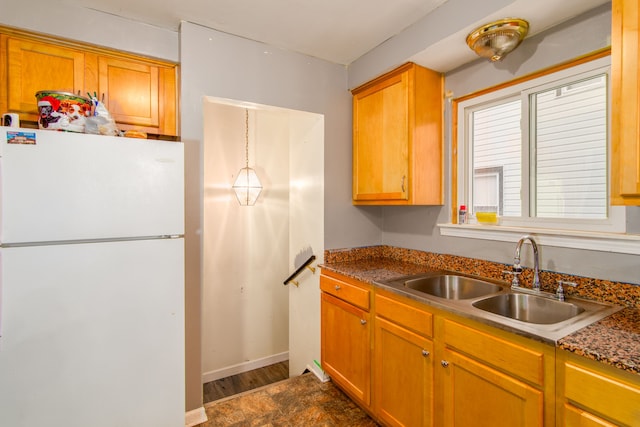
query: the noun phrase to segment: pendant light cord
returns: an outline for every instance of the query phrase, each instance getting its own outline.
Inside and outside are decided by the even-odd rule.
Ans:
[[[248,164],[249,150],[248,146],[249,132],[248,124],[249,116],[248,109],[245,109],[245,144],[246,164],[246,168],[249,168]]]

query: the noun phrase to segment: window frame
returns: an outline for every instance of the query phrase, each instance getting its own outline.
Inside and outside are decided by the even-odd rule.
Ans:
[[[530,79],[524,82],[490,91],[479,96],[465,99],[457,104],[458,124],[457,135],[464,134],[458,153],[458,162],[457,193],[462,196],[460,204],[471,205],[471,155],[472,148],[469,140],[468,117],[471,112],[487,105],[518,98],[528,100],[522,104],[521,118],[530,120],[529,100],[531,95],[558,85],[598,75],[606,74],[610,80],[610,57],[606,56],[546,75]],[[610,177],[607,186],[607,209],[608,215],[606,219],[565,219],[536,217],[529,214],[532,204],[532,200],[535,183],[531,173],[533,149],[530,139],[531,126],[522,131],[521,173],[523,178],[522,187],[521,217],[505,217],[500,223],[510,226],[565,230],[609,232],[619,233],[625,231],[625,211],[623,207],[610,205]],[[607,174],[610,175],[610,121],[607,126]],[[608,91],[608,116],[610,116],[610,91]]]
[[[539,86],[529,81],[550,75],[549,81],[558,80],[600,67],[610,67],[610,49],[606,48],[589,55],[536,72],[493,87],[487,88],[452,100],[451,105],[452,128],[451,141],[451,222],[444,224],[438,224],[442,235],[500,241],[516,242],[523,233],[537,234],[540,243],[552,246],[594,250],[603,250],[621,253],[640,254],[640,236],[626,234],[626,212],[624,207],[611,206],[611,136],[611,102],[608,103],[608,150],[607,154],[608,204],[609,215],[604,228],[598,226],[594,227],[588,224],[591,220],[569,220],[572,224],[563,224],[559,229],[557,225],[549,227],[549,223],[558,221],[540,217],[535,225],[527,220],[518,223],[493,225],[479,224],[456,224],[458,206],[465,203],[463,187],[466,177],[459,172],[471,169],[465,165],[466,159],[463,152],[465,136],[460,130],[464,116],[460,112],[465,102],[472,100],[476,104],[481,96],[484,99],[497,98],[496,93],[513,93],[516,86]],[[610,80],[608,94],[610,100]],[[611,79],[610,70],[607,78]]]

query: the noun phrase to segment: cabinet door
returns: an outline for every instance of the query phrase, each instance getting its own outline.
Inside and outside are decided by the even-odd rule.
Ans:
[[[615,424],[610,423],[594,415],[569,404],[564,405],[564,422],[562,425],[565,427],[615,427]]]
[[[409,195],[409,116],[409,92],[408,71],[394,76],[369,89],[354,95],[353,108],[353,199],[357,201],[376,201],[407,200]]]
[[[323,292],[321,296],[321,350],[322,366],[325,372],[330,375],[333,380],[362,405],[369,408],[370,402],[371,350],[371,330],[369,322],[369,313],[348,303]]]
[[[564,377],[564,385],[563,396],[566,400],[565,407],[578,406],[585,409],[591,414],[597,414],[602,417],[613,421],[615,425],[632,426],[640,425],[640,388],[636,384],[614,378],[603,372],[596,371],[572,362],[566,362],[559,373]],[[570,412],[564,415],[567,422],[575,419],[575,415]],[[587,419],[586,414],[579,419]],[[596,418],[592,415],[589,419]]]
[[[640,138],[640,34],[639,30],[640,12],[640,7],[637,0],[613,0],[612,5],[612,168],[611,174],[612,186],[612,204],[627,205],[640,205],[640,146],[638,142]]]
[[[52,90],[76,93],[84,90],[84,69],[85,65],[84,54],[79,51],[59,46],[51,45],[34,41],[4,36],[6,43],[8,65],[7,78],[7,110],[21,114],[21,119],[37,121],[38,112],[35,94],[41,90]]]
[[[105,105],[116,122],[129,125],[135,125],[142,128],[160,128],[159,109],[159,70],[157,66],[115,58],[100,56],[98,60],[99,74],[99,90],[100,96],[104,96]]]
[[[469,426],[480,427],[508,426],[513,427],[544,427],[544,393],[516,379],[454,351],[447,349],[444,353],[444,357],[439,368],[443,379],[443,388],[444,426],[465,427]]]
[[[375,411],[378,417],[390,426],[433,426],[433,345],[431,341],[425,338],[384,319],[376,316],[375,320],[374,373],[374,385]]]

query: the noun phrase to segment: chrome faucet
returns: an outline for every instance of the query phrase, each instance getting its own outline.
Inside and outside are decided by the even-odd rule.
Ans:
[[[565,294],[564,290],[563,285],[574,287],[576,287],[577,283],[569,281],[559,280],[557,280],[558,286],[556,292],[556,297],[560,302],[565,301]]]
[[[519,287],[518,275],[522,272],[522,267],[520,263],[520,254],[522,245],[527,239],[531,244],[533,249],[534,259],[534,275],[532,287],[534,291],[540,291],[539,266],[539,258],[538,247],[533,237],[529,235],[524,235],[518,242],[515,250],[513,270],[514,277],[512,283],[512,287]]]

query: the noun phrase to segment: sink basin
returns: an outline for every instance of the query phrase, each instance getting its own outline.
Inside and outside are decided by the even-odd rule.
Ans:
[[[562,302],[547,298],[528,294],[516,294],[504,294],[493,296],[477,301],[472,304],[476,308],[502,316],[524,322],[536,324],[552,324],[564,321],[572,318],[583,312],[583,308],[569,302]]]
[[[497,285],[468,277],[449,274],[434,275],[409,279],[404,282],[405,287],[437,297],[456,300],[461,299],[471,299],[499,292],[502,288]]]

